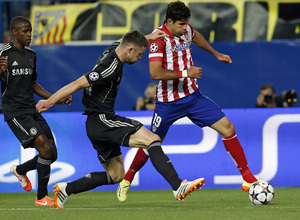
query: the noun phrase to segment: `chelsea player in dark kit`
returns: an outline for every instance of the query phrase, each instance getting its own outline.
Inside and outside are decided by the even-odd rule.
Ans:
[[[159,31],[146,36],[146,37],[136,29],[125,34],[120,41],[114,43],[104,51],[98,60],[94,69],[84,75],[78,79],[65,86],[46,100],[40,100],[36,106],[37,110],[40,112],[48,110],[56,102],[80,89],[84,89],[83,94],[82,101],[85,107],[85,114],[87,115],[86,126],[87,134],[94,147],[97,152],[99,160],[107,172],[92,172],[81,178],[69,183],[62,182],[55,185],[55,191],[54,204],[56,208],[63,208],[68,196],[78,193],[90,190],[102,185],[116,184],[122,180],[125,174],[122,156],[120,146],[134,147],[138,147],[147,149],[149,153],[151,162],[156,169],[167,181],[172,187],[175,198],[179,197],[183,199],[189,193],[200,188],[204,183],[204,179],[200,178],[193,181],[181,181],[171,162],[162,150],[159,136],[149,131],[138,121],[116,115],[114,111],[114,105],[122,75],[124,63],[133,64],[137,62],[141,57],[148,45],[148,40],[153,40],[165,37],[165,32]]]
[[[41,114],[37,112],[35,107],[36,103],[34,97],[34,93],[43,98],[48,98],[52,95],[44,90],[37,82],[36,57],[36,53],[27,47],[31,42],[31,33],[32,29],[30,21],[23,17],[15,17],[11,22],[11,31],[14,39],[9,43],[3,46],[0,50],[0,74],[2,97],[2,106],[5,120],[24,148],[34,148],[40,153],[30,160],[20,165],[13,165],[10,169],[11,173],[18,178],[23,188],[27,191],[31,191],[32,187],[31,183],[26,174],[29,171],[36,169],[38,174],[38,182],[37,197],[35,201],[35,205],[40,206],[53,206],[53,200],[48,195],[47,187],[50,175],[50,164],[54,162],[57,158],[57,150],[52,133],[46,121]],[[61,104],[66,103],[71,103],[73,97],[68,97],[60,101]]]

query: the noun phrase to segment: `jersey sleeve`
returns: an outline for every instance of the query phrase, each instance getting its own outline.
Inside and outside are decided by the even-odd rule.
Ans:
[[[149,42],[149,48],[148,46],[149,52],[149,62],[158,61],[163,61],[163,56],[165,49],[166,43],[160,39],[157,39],[157,40]]]
[[[193,28],[190,24],[187,25],[190,27],[192,35],[192,40],[194,38],[195,34],[195,32]]]
[[[118,74],[116,71],[119,61],[115,58],[112,62],[106,63],[108,62],[104,62],[98,65],[98,64],[95,66],[93,70],[85,74],[86,77],[88,81],[91,85],[102,85],[109,81],[113,80],[114,78],[118,76]]]
[[[36,55],[35,53],[34,59],[33,63],[34,61],[33,71],[32,78],[32,82],[37,82],[37,72],[36,59]]]
[[[95,69],[85,74],[85,76],[88,81],[90,85],[103,85],[105,82],[101,74],[101,72],[99,72]]]

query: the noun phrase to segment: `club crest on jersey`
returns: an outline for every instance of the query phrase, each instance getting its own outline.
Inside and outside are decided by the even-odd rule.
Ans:
[[[31,67],[32,65],[32,69],[34,66],[34,64],[32,59],[29,60]]]
[[[189,38],[188,31],[184,36],[187,41],[188,41]]]
[[[156,52],[158,49],[158,45],[156,43],[152,43],[150,46],[150,51],[152,52]]]
[[[152,132],[156,132],[157,128],[157,126],[153,125],[152,128]]]
[[[32,127],[29,132],[30,132],[31,135],[34,136],[37,134],[37,129],[34,127]]]
[[[91,81],[95,81],[99,78],[99,74],[96,72],[93,72],[89,73],[89,78]]]

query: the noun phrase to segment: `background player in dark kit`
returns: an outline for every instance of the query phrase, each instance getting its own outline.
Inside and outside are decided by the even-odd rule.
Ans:
[[[47,187],[50,175],[50,164],[54,162],[57,158],[57,152],[56,145],[53,138],[52,133],[46,121],[35,109],[36,102],[34,98],[34,93],[43,98],[48,98],[52,95],[44,90],[37,82],[36,59],[36,53],[27,47],[31,44],[32,28],[30,21],[23,17],[15,17],[11,22],[11,31],[14,39],[9,43],[3,46],[0,50],[0,73],[2,96],[2,103],[4,118],[13,132],[19,140],[24,148],[33,147],[40,153],[30,160],[20,165],[12,165],[10,172],[18,178],[23,188],[29,192],[32,188],[31,183],[26,174],[28,171],[37,169],[38,175],[38,185],[37,196],[35,204],[41,206],[53,206],[53,200],[48,197]],[[71,103],[73,97],[68,97],[60,101],[61,104],[66,103]]]
[[[114,109],[114,105],[122,75],[124,63],[133,64],[137,62],[141,57],[148,45],[148,40],[154,40],[158,38],[164,38],[165,32],[159,31],[146,36],[136,30],[133,30],[124,35],[120,42],[115,42],[102,53],[93,70],[67,85],[46,100],[40,100],[36,107],[39,112],[48,110],[53,104],[64,97],[66,97],[78,90],[84,88],[82,101],[85,107],[85,114],[88,114],[86,125],[87,134],[98,154],[98,157],[106,172],[93,172],[88,174],[84,177],[69,183],[63,182],[55,185],[55,191],[54,204],[56,208],[63,208],[66,201],[69,195],[78,193],[93,189],[98,186],[118,183],[123,179],[125,174],[122,156],[120,146],[137,147],[148,149],[151,161],[159,173],[166,179],[173,189],[173,192],[176,199],[183,199],[186,195],[195,190],[200,188],[204,183],[204,179],[200,178],[191,182],[181,180],[168,157],[164,153],[161,148],[161,144],[159,136],[146,129],[140,122],[127,118],[115,115]]]

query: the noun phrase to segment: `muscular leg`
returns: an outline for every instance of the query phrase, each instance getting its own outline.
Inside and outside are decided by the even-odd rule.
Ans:
[[[249,168],[248,169],[248,165],[244,151],[235,133],[235,129],[233,124],[229,121],[227,117],[225,116],[217,122],[210,127],[212,128],[221,134],[222,138],[225,148],[232,158],[236,164],[245,181],[249,183],[251,183],[257,181],[257,180],[251,172]]]
[[[120,182],[123,178],[125,172],[124,171],[122,155],[118,155],[120,156],[117,156],[107,160],[103,163],[102,164],[106,171],[107,172],[94,172],[90,173],[83,177],[67,184],[66,191],[67,195],[75,194],[86,191],[91,190],[99,186],[104,185],[108,185]]]
[[[18,174],[23,175],[24,175],[28,172],[32,170],[38,169],[37,168],[37,164],[38,156],[40,155],[36,155],[35,157],[30,160],[29,160],[22,164],[17,166],[17,170]],[[51,146],[55,146],[50,148],[51,158],[52,163],[56,161],[57,157],[57,151],[55,143],[53,139],[50,139],[48,140]],[[44,150],[42,149],[42,151],[46,151]]]
[[[147,150],[142,148],[139,148],[128,170],[125,175],[124,179],[130,182],[130,184],[133,180],[136,173],[144,166],[147,161],[149,157],[149,154]],[[162,141],[166,138],[161,138],[161,143]]]
[[[144,127],[141,127],[137,132],[130,136],[129,146],[138,146],[143,148],[147,148],[148,150],[151,161],[156,170],[164,177],[174,190],[177,190],[180,185],[182,181],[183,180],[179,179],[178,175],[171,162],[167,156],[164,153],[161,147],[161,142],[159,136],[151,132]]]

